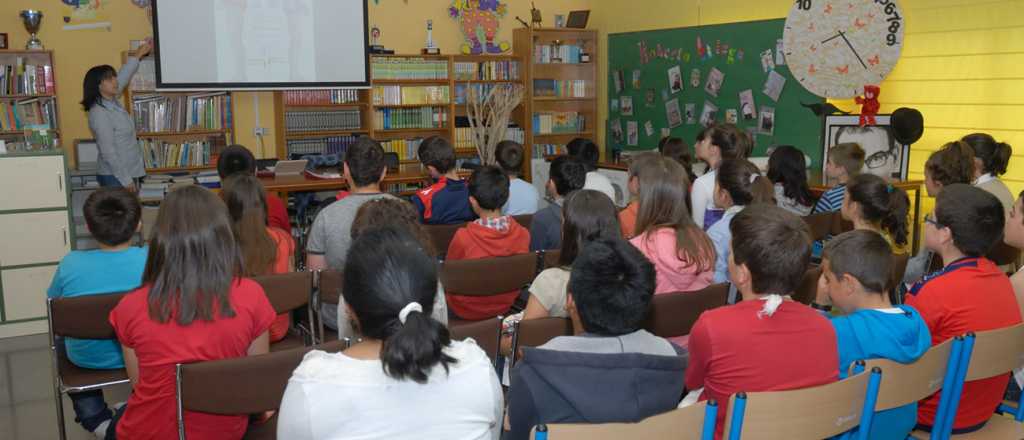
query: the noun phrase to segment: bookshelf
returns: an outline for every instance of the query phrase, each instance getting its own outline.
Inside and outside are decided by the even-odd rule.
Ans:
[[[524,85],[523,76],[523,63],[521,57],[513,55],[453,55],[453,84],[455,96],[455,126],[453,134],[453,142],[460,157],[476,157],[477,155],[468,119],[467,101],[469,89],[475,89],[482,95],[488,93],[493,88],[516,84]],[[525,128],[526,113],[522,102],[512,114],[509,123],[519,130],[509,129],[505,136],[523,144],[526,149]],[[526,172],[528,161],[524,161],[524,173]]]
[[[371,61],[370,111],[372,115],[372,130],[370,136],[381,143],[386,151],[398,153],[401,164],[419,164],[416,151],[420,142],[430,136],[442,136],[454,142],[454,117],[455,113],[453,75],[453,59],[448,55],[372,55]]]
[[[533,159],[541,159],[546,155],[561,153],[564,144],[576,137],[595,138],[597,118],[598,33],[594,30],[555,28],[521,28],[514,30],[514,54],[525,61],[523,80],[527,89],[524,112],[529,117],[524,117],[526,136],[525,146]],[[524,179],[531,180],[530,171],[528,167],[524,174]],[[589,60],[583,61],[582,54],[589,55]]]
[[[139,147],[142,151],[147,174],[156,174],[205,171],[215,168],[217,155],[226,146],[234,143],[234,101],[232,93],[227,91],[197,92],[165,92],[156,90],[154,61],[151,57],[140,60],[140,68],[123,94],[124,106],[134,118]],[[122,52],[122,62],[126,62],[130,52]]]
[[[370,134],[369,100],[370,92],[366,90],[345,89],[279,91],[274,94],[276,114],[276,155],[280,160],[289,158],[294,154],[312,154],[339,153],[358,136]]]
[[[6,143],[7,151],[51,150],[60,146],[61,139],[58,115],[57,88],[53,53],[49,51],[13,51],[0,51],[0,139]]]

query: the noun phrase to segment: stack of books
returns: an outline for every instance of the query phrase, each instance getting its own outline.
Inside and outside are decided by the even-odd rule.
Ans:
[[[52,65],[37,65],[25,64],[25,57],[17,57],[15,64],[0,64],[0,95],[31,95],[54,94],[55,89]]]
[[[175,96],[153,95],[136,95],[133,100],[133,112],[137,131],[150,133],[157,132],[200,130],[218,130],[229,129],[231,125],[231,96],[226,93],[214,94],[189,95]]]
[[[410,129],[425,129],[442,128],[447,125],[448,117],[448,111],[446,107],[423,107],[419,108],[401,109],[403,108],[392,109],[377,109],[375,113],[375,122],[374,126],[381,130]]]
[[[203,171],[197,174],[195,178],[196,184],[203,186],[210,189],[221,188],[221,181],[218,172],[215,170],[210,170],[208,171]]]
[[[586,128],[585,119],[584,115],[577,112],[546,112],[544,113],[534,113],[533,120],[534,134],[551,134],[576,133],[583,132]]]
[[[537,44],[534,49],[534,62],[540,64],[560,63],[571,64],[581,64],[581,56],[584,52],[583,47],[578,45],[565,44],[557,45],[541,45]]]
[[[406,195],[410,193],[414,192],[420,189],[420,186],[416,184],[402,183],[393,183],[382,185],[385,192],[398,196],[401,195]]]
[[[413,138],[411,139],[398,139],[383,141],[380,142],[385,152],[393,152],[398,154],[400,160],[418,160],[418,149],[424,138]]]
[[[371,63],[371,77],[376,80],[448,80],[448,61],[443,59],[428,59],[412,57],[373,57]]]
[[[289,91],[283,92],[283,96],[285,105],[327,105],[336,104],[359,103],[359,97],[358,90],[350,89],[333,89],[329,90],[311,90]]]
[[[471,81],[478,80],[493,81],[511,81],[519,79],[519,62],[512,60],[507,60],[503,61],[465,62],[454,62],[454,74],[456,81]]]
[[[0,101],[0,131],[17,131],[25,129],[55,129],[57,125],[57,119],[55,103],[53,98],[35,98],[19,101]]]
[[[289,156],[315,154],[319,155],[330,154],[337,154],[342,155],[347,149],[347,147],[355,142],[358,136],[332,136],[321,138],[311,139],[289,140],[287,143],[287,149]]]
[[[144,166],[148,168],[198,167],[211,165],[212,144],[210,141],[197,141],[176,143],[147,139],[139,139],[138,144],[143,156]]]
[[[542,79],[538,79],[534,81],[534,97],[541,97],[583,98],[587,97],[587,81],[583,80],[564,80]]]
[[[471,127],[457,127],[455,130],[455,139],[454,146],[456,150],[475,150],[476,146]],[[509,140],[522,144],[525,139],[525,131],[519,127],[510,126],[506,130],[505,135],[503,140]]]
[[[373,89],[373,104],[378,106],[389,105],[414,105],[437,104],[448,104],[450,100],[449,86],[375,86]]]
[[[361,113],[359,109],[341,109],[343,110],[316,111],[285,112],[285,123],[287,131],[298,132],[327,131],[330,130],[359,130],[361,126]]]

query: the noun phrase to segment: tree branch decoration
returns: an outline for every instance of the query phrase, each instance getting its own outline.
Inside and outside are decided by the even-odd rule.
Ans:
[[[467,99],[466,106],[473,141],[483,165],[496,165],[495,151],[498,143],[504,140],[511,114],[521,102],[524,95],[524,87],[520,84],[505,84],[493,87],[487,94],[481,94],[477,87],[468,87],[467,92]]]

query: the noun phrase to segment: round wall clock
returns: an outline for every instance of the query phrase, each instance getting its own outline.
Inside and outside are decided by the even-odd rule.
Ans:
[[[792,74],[807,90],[819,96],[831,98],[849,98],[863,94],[864,85],[876,85],[886,78],[898,61],[902,48],[905,26],[903,13],[895,0],[796,0],[785,23],[784,36],[784,52]]]

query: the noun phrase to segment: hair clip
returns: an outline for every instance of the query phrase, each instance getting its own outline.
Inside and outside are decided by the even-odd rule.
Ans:
[[[890,194],[894,192],[894,188],[893,185],[889,184],[887,184],[886,191]]]

